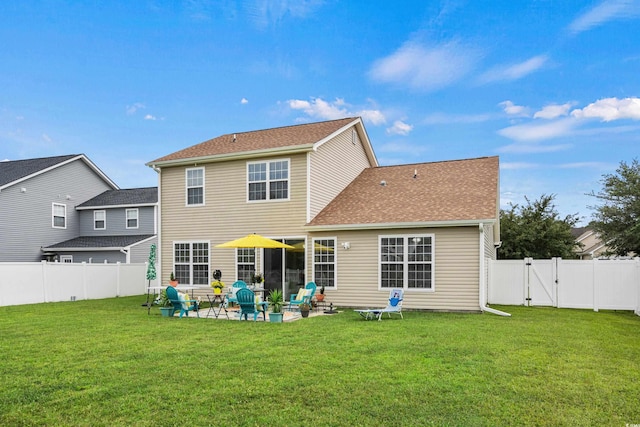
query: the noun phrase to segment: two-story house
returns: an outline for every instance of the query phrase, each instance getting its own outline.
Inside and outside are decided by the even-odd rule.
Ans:
[[[160,175],[159,254],[164,282],[173,270],[182,284],[208,284],[214,269],[220,269],[229,284],[253,271],[263,273],[267,289],[283,289],[287,298],[308,280],[325,286],[327,299],[337,305],[355,307],[384,305],[390,288],[404,288],[406,308],[479,311],[485,306],[486,258],[495,258],[495,247],[499,239],[499,170],[497,157],[380,167],[360,117],[247,132],[229,133],[148,162]],[[250,248],[228,249],[215,246],[250,233],[256,233],[290,244],[295,250]]]
[[[111,180],[90,160],[82,154],[0,162],[0,262],[34,262],[43,260],[42,247],[76,237],[80,234],[79,213],[75,210],[75,206],[105,191],[118,189],[117,185]]]
[[[56,255],[63,262],[81,262],[98,263],[105,262],[138,263],[147,261],[151,245],[157,243],[156,226],[158,191],[156,187],[130,189],[108,190],[76,206],[75,210],[79,213],[79,236],[74,238],[53,244],[42,249],[47,253]]]
[[[154,242],[156,231],[157,188],[122,190],[83,154],[50,157],[0,162],[0,262],[37,262],[43,260],[69,262],[144,262],[148,259],[149,245]]]

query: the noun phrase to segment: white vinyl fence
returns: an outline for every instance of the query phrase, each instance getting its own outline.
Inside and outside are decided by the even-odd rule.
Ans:
[[[146,293],[147,286],[146,273],[147,263],[124,264],[50,263],[44,261],[32,263],[0,263],[0,306],[42,303],[47,302],[110,298],[120,296],[142,295]]]
[[[549,260],[537,260],[527,258],[523,260],[490,260],[488,267],[488,301],[491,304],[545,306],[573,308],[624,310],[631,310],[640,316],[640,258],[629,260],[566,260],[559,258],[553,258]]]

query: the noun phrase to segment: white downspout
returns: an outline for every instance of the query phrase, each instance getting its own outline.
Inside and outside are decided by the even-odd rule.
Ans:
[[[484,226],[481,222],[479,225],[479,255],[480,259],[479,284],[480,282],[479,291],[479,302],[480,308],[483,312],[487,312],[498,315],[503,316],[510,317],[511,314],[498,310],[491,308],[486,306],[486,298],[485,294],[486,284],[485,259],[484,252],[484,243],[485,237]]]

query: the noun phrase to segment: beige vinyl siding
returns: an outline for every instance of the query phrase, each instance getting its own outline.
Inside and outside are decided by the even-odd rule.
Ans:
[[[302,228],[306,221],[306,154],[298,154],[291,156],[279,156],[261,159],[253,159],[249,161],[285,159],[289,159],[290,188],[290,199],[286,200],[247,202],[247,161],[243,160],[215,163],[197,164],[205,169],[205,206],[185,206],[185,167],[163,168],[161,174],[161,196],[162,276],[165,283],[173,267],[173,241],[208,241],[210,245],[210,273],[215,269],[220,269],[223,273],[222,281],[232,283],[235,277],[235,253],[233,249],[214,248],[215,245],[253,233],[257,233],[269,237],[297,237],[306,235]]]
[[[354,307],[385,307],[390,289],[379,289],[379,235],[433,234],[435,244],[434,291],[414,290],[405,290],[404,308],[410,309],[479,311],[479,231],[477,227],[454,227],[450,228],[433,228],[361,231],[313,233],[314,238],[337,236],[337,290],[326,289],[327,301],[339,306]],[[349,250],[342,249],[341,243],[349,241],[351,246]],[[307,262],[313,262],[310,257]]]
[[[355,132],[356,144],[352,143],[352,134],[356,127],[352,126],[320,146],[318,150],[309,154],[310,160],[310,212],[309,221],[317,214],[366,168],[371,166],[368,159],[357,131]]]

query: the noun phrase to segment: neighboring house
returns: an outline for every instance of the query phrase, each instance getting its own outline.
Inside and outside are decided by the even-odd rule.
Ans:
[[[83,154],[0,162],[0,262],[32,262],[44,260],[42,247],[80,236],[79,212],[75,210],[75,206],[107,190],[119,189],[117,185],[112,181],[92,162]]]
[[[159,252],[164,283],[173,270],[182,284],[208,284],[214,269],[223,271],[222,280],[229,285],[239,278],[247,280],[254,268],[265,275],[265,289],[283,289],[286,299],[308,280],[325,286],[327,300],[339,306],[365,307],[386,305],[390,287],[402,287],[405,291],[404,308],[477,311],[483,308],[486,285],[486,258],[495,259],[499,236],[499,166],[497,157],[379,167],[361,118],[347,118],[338,120],[224,135],[149,162],[159,174],[160,201]],[[251,233],[257,233],[293,245],[295,250],[269,249],[223,249],[214,246]]]
[[[69,262],[145,262],[148,258],[150,244],[156,241],[157,187],[121,190],[92,162],[83,154],[61,156],[0,162],[0,262],[35,262],[43,260]]]
[[[577,256],[581,259],[589,260],[597,258],[603,255],[608,249],[606,245],[602,242],[597,234],[593,230],[588,227],[580,227],[578,228],[572,228],[571,232],[576,240],[576,242],[582,245],[577,247],[576,252]]]
[[[79,214],[80,236],[48,246],[42,249],[50,254],[55,254],[61,261],[98,263],[107,262],[138,263],[147,262],[151,244],[157,243],[156,227],[158,191],[156,187],[115,190],[108,190],[75,207]]]

